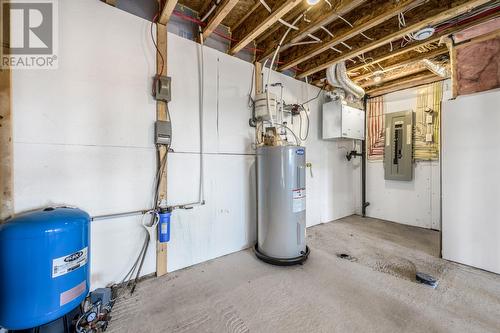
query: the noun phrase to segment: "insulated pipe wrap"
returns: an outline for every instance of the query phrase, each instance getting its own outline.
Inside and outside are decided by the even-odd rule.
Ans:
[[[445,78],[449,76],[449,74],[447,68],[428,59],[423,59],[421,62],[428,70],[441,77]]]

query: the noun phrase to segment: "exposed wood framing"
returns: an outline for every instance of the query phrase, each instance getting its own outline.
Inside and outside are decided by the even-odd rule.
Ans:
[[[275,10],[266,18],[261,22],[254,27],[250,32],[241,37],[237,43],[230,49],[229,53],[233,55],[238,52],[242,49],[261,34],[267,29],[275,23],[287,13],[296,6],[301,3],[302,0],[286,0]]]
[[[440,55],[447,54],[449,50],[445,47],[441,47],[435,50],[419,54],[404,61],[397,62],[396,64],[389,66],[384,66],[384,71],[388,71],[396,69],[396,68],[412,64],[427,58],[431,59]],[[372,73],[368,73],[358,76],[354,77],[353,80],[357,82],[368,78],[374,75]]]
[[[408,46],[393,52],[388,52],[380,56],[373,60],[366,63],[361,63],[358,65],[348,68],[348,72],[351,73],[356,72],[367,66],[375,65],[376,64],[385,61],[389,59],[398,57],[406,53],[417,50],[423,46],[439,41],[439,38],[434,38],[432,39],[418,42],[414,43],[410,46]]]
[[[256,62],[255,65],[255,90],[256,94],[262,93],[263,91],[262,71],[262,63],[258,62]]]
[[[0,157],[0,222],[14,213],[13,194],[13,152],[12,129],[12,106],[11,85],[12,87],[11,69],[0,67]],[[6,20],[1,23],[0,31],[4,31],[7,37],[9,36],[10,24],[9,12],[5,14]],[[4,41],[7,43],[0,46],[0,56],[7,55],[10,53],[8,41]],[[0,15],[3,13],[0,7]]]
[[[112,6],[116,6],[117,0],[105,0],[105,1],[107,4]]]
[[[248,12],[241,18],[240,18],[238,22],[231,27],[232,30],[236,30],[248,17],[254,13],[254,12],[261,4],[259,0],[256,0],[255,4],[254,4]]]
[[[203,31],[203,38],[206,39],[217,27],[224,19],[238,2],[240,0],[223,0],[223,2],[219,4],[214,15],[210,19],[207,25]]]
[[[416,67],[416,68],[409,70],[404,70],[399,73],[389,76],[386,75],[380,82],[370,81],[361,84],[362,87],[366,89],[375,89],[377,85],[382,87],[389,82],[416,74],[424,72],[428,72],[428,69],[424,67]]]
[[[378,39],[372,42],[352,50],[332,59],[325,61],[318,59],[321,64],[320,65],[312,64],[314,65],[298,75],[298,78],[303,78],[310,75],[325,69],[336,63],[346,60],[363,53],[368,52],[395,40],[401,38],[405,35],[428,26],[430,26],[462,14],[490,1],[488,0],[472,0],[443,11],[426,19],[417,22],[393,33]]]
[[[11,69],[0,69],[0,152],[1,156],[0,171],[0,219],[4,219],[13,214],[13,174],[12,170],[13,162],[12,124],[11,109]]]
[[[401,12],[403,12],[419,3],[421,3],[425,0],[403,0],[397,3],[387,2],[385,6],[377,8],[377,12],[369,13],[358,21],[353,23],[353,27],[347,27],[339,33],[337,33],[335,37],[325,41],[311,50],[307,50],[302,54],[294,59],[288,61],[282,66],[278,70],[282,71],[293,67],[326,51],[342,42],[346,41],[351,38],[363,32],[376,26],[397,15]]]
[[[159,24],[166,25],[170,19],[171,16],[177,4],[177,0],[167,0],[163,8],[160,16],[158,20]]]
[[[372,89],[367,91],[367,93],[370,97],[374,97],[401,90],[406,89],[417,86],[431,83],[444,80],[444,78],[438,76],[432,73],[428,72],[425,73],[392,81],[385,85],[381,87]]]
[[[290,44],[299,42],[306,38],[310,34],[315,32],[325,25],[329,24],[338,19],[338,15],[343,16],[366,1],[367,0],[341,0],[336,2],[331,10],[324,11],[322,10],[312,10],[312,13],[308,14],[308,18],[312,21],[309,23],[305,22],[300,24],[298,31],[291,31],[281,47],[280,52],[284,51],[290,47]],[[276,47],[279,36],[268,41],[264,44],[258,46],[265,49],[264,53],[259,57],[259,61],[262,61],[272,55]],[[325,3],[325,9],[329,5]]]
[[[157,54],[157,71],[158,75],[167,75],[167,25],[157,24],[157,43],[159,52]],[[161,243],[157,240],[156,253],[156,275],[161,276],[167,274],[167,243]],[[166,162],[164,171],[161,175],[158,197],[160,201],[166,199],[167,191],[167,176],[166,178],[167,163]],[[157,120],[168,120],[167,105],[164,101],[157,101]],[[167,157],[167,148],[163,146],[160,151],[160,160]]]

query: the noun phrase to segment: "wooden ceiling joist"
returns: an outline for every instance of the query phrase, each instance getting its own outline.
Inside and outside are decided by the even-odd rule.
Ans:
[[[312,50],[305,50],[305,52],[296,58],[290,61],[288,61],[282,66],[278,70],[282,71],[293,67],[324,52],[329,50],[333,47],[378,25],[395,16],[424,1],[425,0],[403,0],[397,3],[387,2],[385,6],[377,9],[377,12],[369,13],[358,21],[360,22],[354,22],[352,28],[348,27],[335,37],[331,38]]]
[[[417,86],[431,83],[441,81],[445,79],[432,73],[428,72],[426,73],[420,74],[409,77],[404,77],[404,78],[392,81],[385,85],[366,91],[370,98],[375,97],[389,93],[410,88]]]
[[[177,4],[177,0],[167,0],[163,8],[160,16],[158,20],[158,24],[166,25],[170,19],[171,16]]]
[[[106,4],[113,6],[117,7],[116,6],[117,0],[105,0]]]
[[[261,22],[254,27],[251,31],[240,38],[238,38],[239,40],[229,51],[230,54],[233,55],[238,52],[242,49],[248,44],[260,35],[285,15],[296,6],[300,4],[302,0],[284,0],[281,4],[277,9],[273,11]],[[250,16],[246,21],[251,18]]]
[[[395,64],[390,66],[384,67],[384,71],[390,71],[400,67],[412,64],[420,61],[424,59],[431,59],[441,55],[447,54],[449,52],[447,46],[442,46],[435,50],[427,52],[421,53],[404,61],[398,62]],[[360,75],[353,78],[354,81],[357,82],[368,78],[374,75],[372,73],[368,73],[366,74]]]
[[[352,50],[332,59],[324,61],[320,61],[321,65],[313,64],[313,67],[307,69],[303,72],[296,76],[299,78],[303,78],[310,75],[325,69],[336,63],[347,60],[356,56],[375,49],[379,47],[401,38],[406,35],[413,32],[426,27],[431,26],[444,21],[450,19],[467,12],[479,6],[489,2],[489,0],[471,0],[456,6],[450,9],[445,3],[444,6],[443,11],[426,19],[417,22],[395,32],[372,42]]]
[[[328,11],[314,12],[309,15],[311,20],[310,24],[307,22],[300,26],[298,31],[291,31],[279,51],[283,51],[289,48],[291,44],[299,42],[308,37],[309,34],[312,34],[321,28],[321,27],[331,23],[340,17],[345,15],[352,10],[364,3],[367,0],[339,0],[334,6],[332,10]],[[259,57],[259,61],[265,60],[267,58],[272,55],[276,47],[277,40],[276,38],[265,42],[263,46],[265,50],[263,54]]]
[[[425,72],[428,74],[428,69],[424,67],[415,67],[415,68],[408,70],[403,70],[399,73],[394,74],[389,76],[385,76],[382,80],[378,82],[373,81],[368,81],[360,85],[365,89],[374,89],[373,87],[381,86],[398,79],[405,78],[409,76]]]
[[[211,17],[203,31],[203,38],[206,39],[217,27],[224,19],[234,7],[238,2],[240,0],[223,0],[223,2],[218,5],[216,9],[215,14]]]

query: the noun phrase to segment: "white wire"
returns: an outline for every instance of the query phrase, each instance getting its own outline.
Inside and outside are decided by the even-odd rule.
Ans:
[[[313,39],[318,42],[319,42],[323,41],[319,38],[311,34],[308,34],[307,36]]]
[[[264,7],[269,11],[267,12],[271,12],[271,9],[267,3],[263,0],[259,0]]]
[[[337,49],[332,46],[332,47],[329,48],[339,53],[344,53],[342,51]]]
[[[322,25],[319,27],[323,30],[329,35],[333,38],[334,36],[327,28]]]

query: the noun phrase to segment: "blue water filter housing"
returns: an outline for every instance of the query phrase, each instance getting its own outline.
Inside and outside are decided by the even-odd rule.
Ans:
[[[89,292],[90,254],[89,234],[90,230],[90,216],[80,209],[64,208],[48,208],[19,215],[0,224],[0,326],[10,330],[17,330],[37,327],[57,319],[79,306]]]
[[[158,240],[160,243],[164,243],[170,241],[170,225],[171,211],[166,209],[162,209],[159,213],[158,230]]]

